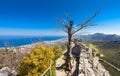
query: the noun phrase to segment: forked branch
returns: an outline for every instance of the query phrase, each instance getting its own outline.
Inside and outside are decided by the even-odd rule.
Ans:
[[[97,16],[99,12],[96,12],[93,16],[87,19],[84,23],[76,25],[79,26],[80,26],[77,30],[73,31],[72,35],[73,34],[74,34],[80,30],[88,26],[89,26],[93,25],[88,23],[90,22]]]

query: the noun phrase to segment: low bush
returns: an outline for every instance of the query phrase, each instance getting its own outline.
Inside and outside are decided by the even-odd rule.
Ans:
[[[52,47],[47,47],[40,45],[42,46],[39,46],[31,51],[31,53],[26,57],[24,57],[22,62],[20,68],[18,76],[40,76],[47,70],[50,65],[51,64],[52,68],[51,66],[52,72],[52,76],[56,76],[55,73],[55,59],[59,58],[62,54],[62,48],[60,46]],[[48,72],[43,76],[48,76],[51,74]],[[52,62],[52,64],[50,63]]]

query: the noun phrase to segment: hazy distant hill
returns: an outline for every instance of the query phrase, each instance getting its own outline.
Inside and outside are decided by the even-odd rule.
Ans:
[[[82,35],[76,36],[74,37],[81,38],[85,41],[120,41],[120,36],[115,34],[107,34],[99,33],[95,33],[97,34],[86,35]]]

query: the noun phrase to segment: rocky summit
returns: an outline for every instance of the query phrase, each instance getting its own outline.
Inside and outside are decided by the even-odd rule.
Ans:
[[[109,73],[99,61],[99,57],[97,57],[95,52],[94,51],[93,52],[91,48],[87,47],[84,43],[76,41],[71,44],[73,44],[72,47],[72,54],[71,63],[72,67],[71,74],[69,76],[110,76],[110,75]],[[62,68],[60,69],[60,67],[65,63],[64,58],[65,60],[65,53],[63,56],[59,58],[56,62],[56,67],[59,68],[59,69],[56,70],[57,76],[68,76],[65,70]]]

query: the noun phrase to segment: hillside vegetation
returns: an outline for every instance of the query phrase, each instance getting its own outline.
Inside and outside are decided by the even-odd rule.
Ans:
[[[98,50],[96,51],[104,55],[105,56],[101,58],[104,59],[118,68],[120,68],[120,59],[119,61],[120,57],[120,41],[105,41],[107,42],[103,41],[98,41],[100,42],[91,42],[93,43],[88,45],[91,45],[89,46]],[[107,69],[109,70],[112,76],[119,76],[120,74],[120,72],[117,71],[103,62],[102,63],[106,68]]]

